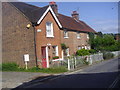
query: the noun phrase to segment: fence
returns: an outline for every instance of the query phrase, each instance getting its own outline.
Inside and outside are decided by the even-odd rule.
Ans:
[[[68,68],[68,70],[73,70],[82,66],[87,65],[91,65],[96,62],[99,62],[103,60],[103,53],[100,53],[91,55],[83,56],[74,56],[64,57],[63,61],[61,58],[59,61],[59,59],[55,61],[53,61],[51,62],[51,66],[49,67],[54,67],[58,66],[56,67],[62,66]],[[111,52],[116,56],[120,55],[120,51],[115,51],[117,52]]]
[[[120,55],[120,51],[116,51],[114,52],[110,52],[114,54],[114,58],[115,57]]]

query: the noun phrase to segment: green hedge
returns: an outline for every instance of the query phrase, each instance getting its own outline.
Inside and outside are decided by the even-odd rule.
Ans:
[[[90,55],[89,50],[83,49],[79,50],[76,52],[76,55],[81,56],[89,55],[89,53]]]
[[[98,52],[94,49],[90,49],[89,52],[89,53],[94,54]]]

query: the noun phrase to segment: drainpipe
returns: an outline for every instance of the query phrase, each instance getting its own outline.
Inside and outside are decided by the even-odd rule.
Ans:
[[[34,29],[34,41],[35,53],[36,65],[37,68],[38,66],[37,60],[37,56],[36,43],[36,35],[35,24],[32,24]]]

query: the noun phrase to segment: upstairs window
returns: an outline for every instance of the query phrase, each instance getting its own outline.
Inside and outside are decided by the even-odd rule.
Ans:
[[[66,51],[67,56],[70,56],[69,52],[69,48],[67,48]]]
[[[78,31],[77,33],[77,39],[81,38],[80,37],[80,33]]]
[[[87,39],[89,39],[89,34],[87,34]]]
[[[69,38],[68,35],[68,31],[64,31],[64,38]]]
[[[53,32],[53,23],[49,22],[46,22],[46,37],[54,37]]]

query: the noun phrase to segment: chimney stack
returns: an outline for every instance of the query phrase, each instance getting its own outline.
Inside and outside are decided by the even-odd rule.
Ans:
[[[73,11],[71,15],[72,15],[72,16],[75,20],[79,20],[79,13],[77,11]]]
[[[53,10],[56,15],[58,15],[58,8],[56,2],[52,1],[53,2],[49,2],[49,4]]]

